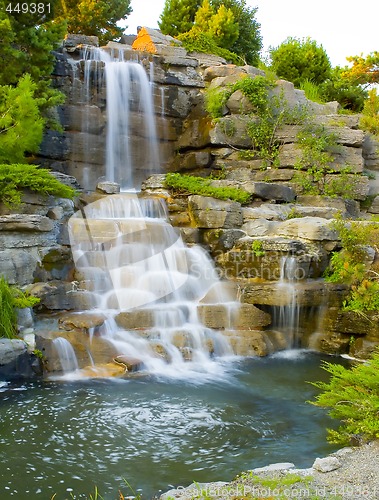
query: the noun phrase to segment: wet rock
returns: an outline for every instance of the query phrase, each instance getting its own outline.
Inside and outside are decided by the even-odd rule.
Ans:
[[[120,193],[120,186],[118,183],[109,181],[102,181],[97,184],[96,189],[98,192],[106,194],[116,194]]]
[[[218,330],[226,329],[245,330],[256,330],[271,323],[271,319],[270,315],[251,304],[242,304],[234,308],[227,307],[221,304],[200,304],[198,308],[199,319],[206,327]]]
[[[119,312],[115,318],[116,323],[122,328],[126,330],[143,329],[147,328],[151,328],[154,324],[154,316],[153,311],[146,309],[137,309],[139,310]]]
[[[27,350],[27,346],[24,341],[16,339],[4,339],[0,339],[0,380],[9,380],[34,378],[36,376],[36,372],[33,368],[33,359],[29,354]]]
[[[234,353],[239,356],[267,356],[271,352],[267,344],[266,333],[259,331],[244,331],[240,330],[237,332],[234,330],[228,330],[223,333],[227,338]]]
[[[120,355],[114,358],[115,363],[123,365],[126,369],[126,371],[130,372],[134,372],[139,370],[143,367],[143,363],[142,360],[124,355]]]
[[[103,314],[87,313],[74,313],[70,314],[65,314],[58,319],[59,328],[65,330],[72,331],[76,331],[87,332],[87,334],[90,329],[94,329],[104,324],[106,318]]]

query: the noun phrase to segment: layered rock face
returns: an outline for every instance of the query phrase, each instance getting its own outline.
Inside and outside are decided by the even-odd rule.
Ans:
[[[224,89],[246,76],[253,78],[263,73],[251,66],[237,67],[217,57],[203,54],[189,54],[172,39],[152,30],[142,29],[132,46],[111,42],[103,49],[109,54],[122,54],[125,59],[138,60],[148,75],[153,93],[159,157],[155,174],[142,183],[143,196],[158,196],[166,199],[171,223],[178,227],[187,245],[200,244],[209,250],[222,276],[236,285],[242,305],[237,338],[225,325],[222,310],[205,305],[199,310],[202,322],[211,328],[221,329],[229,336],[236,352],[243,354],[267,354],[270,350],[286,347],[281,334],[275,331],[274,315],[279,307],[293,307],[293,295],[276,286],[283,277],[283,261],[291,257],[296,263],[296,306],[301,308],[299,330],[304,340],[303,344],[330,353],[348,352],[364,358],[377,343],[377,328],[361,328],[362,321],[355,322],[339,308],[347,293],[344,287],[325,285],[321,278],[329,262],[331,252],[339,248],[339,239],[330,222],[337,214],[354,219],[360,217],[360,204],[369,194],[374,200],[368,211],[378,213],[379,201],[376,177],[379,166],[375,142],[358,128],[359,117],[337,114],[337,103],[322,105],[311,102],[289,82],[279,80],[271,92],[271,99],[281,97],[291,109],[305,106],[315,122],[336,137],[337,147],[324,182],[330,184],[336,181],[353,184],[352,200],[307,195],[299,179],[304,173],[295,168],[301,154],[298,135],[300,125],[280,125],[272,139],[278,144],[278,155],[275,167],[264,162],[254,151],[254,143],[247,130],[254,120],[250,103],[239,89],[230,95],[218,120],[213,120],[205,110],[206,88]],[[95,37],[70,36],[56,55],[56,65],[53,76],[55,86],[66,94],[68,100],[56,111],[65,131],[46,133],[37,162],[54,170],[76,178],[83,190],[91,192],[81,197],[82,204],[118,191],[118,187],[109,182],[93,194],[98,181],[106,176],[107,95],[104,78],[99,77],[104,62],[82,57],[98,44]],[[32,285],[31,291],[42,298],[41,307],[51,311],[87,309],[85,294],[81,293],[81,275],[73,270],[65,223],[75,209],[65,200],[46,200],[25,192],[25,205],[16,214],[2,206],[0,221],[1,272],[11,284]],[[248,205],[196,195],[180,195],[166,188],[164,172],[178,172],[206,177],[213,173],[213,187],[238,187],[252,195]],[[138,106],[131,110],[131,140],[138,150],[145,139]],[[88,329],[80,334],[88,341]],[[41,345],[45,346],[52,340],[48,336]],[[371,173],[370,179],[362,173],[368,169]],[[125,315],[121,321],[130,323]]]

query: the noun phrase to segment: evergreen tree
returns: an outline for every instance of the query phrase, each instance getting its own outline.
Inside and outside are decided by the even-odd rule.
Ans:
[[[186,32],[190,31],[193,26],[196,14],[201,4],[201,0],[165,0],[164,8],[160,17],[160,21],[158,23],[160,30],[165,34],[175,37]]]
[[[295,38],[289,37],[279,46],[270,50],[270,54],[272,62],[272,68],[279,77],[294,83],[295,87],[299,87],[301,83],[307,80],[311,81],[316,84],[320,84],[330,77],[331,71],[331,64],[327,55],[322,46],[318,46],[317,43],[309,38],[301,40]]]
[[[25,153],[33,153],[37,152],[42,139],[44,125],[44,121],[40,114],[37,101],[34,97],[37,86],[32,80],[30,75],[26,74],[20,80],[16,87],[10,86],[4,86],[0,87],[0,164],[23,162]]]
[[[62,102],[62,95],[51,87],[51,80],[50,76],[54,65],[54,57],[52,52],[62,40],[64,35],[64,24],[51,20],[53,10],[32,14],[28,11],[24,13],[7,11],[7,6],[14,5],[4,0],[0,0],[0,57],[2,61],[0,72],[0,85],[16,85],[21,77],[27,73],[36,84],[35,96],[38,100],[38,105],[41,110]],[[29,9],[33,2],[26,2],[21,5],[27,5]]]
[[[232,44],[228,46],[229,50],[239,55],[245,60],[247,64],[254,65],[258,65],[260,57],[260,52],[262,48],[262,38],[260,32],[260,25],[255,18],[257,8],[250,7],[246,5],[246,0],[212,0],[212,5],[217,9],[223,4],[226,9],[230,9],[234,16],[234,18],[238,24],[238,36]]]
[[[103,44],[110,40],[118,39],[123,33],[125,28],[121,28],[117,26],[118,21],[124,20],[132,11],[130,4],[132,0],[59,0],[56,10],[56,19],[67,21],[67,31],[70,33],[78,33],[88,35],[98,36],[101,44]]]
[[[238,25],[231,10],[222,5],[216,10],[210,4],[209,0],[204,0],[196,15],[193,29],[197,29],[203,33],[208,33],[215,41],[219,47],[226,48],[233,44],[238,37]]]

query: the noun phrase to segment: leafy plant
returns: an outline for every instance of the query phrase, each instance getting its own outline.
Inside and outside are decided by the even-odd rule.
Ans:
[[[228,61],[237,65],[243,65],[243,60],[238,55],[225,48],[219,47],[211,34],[202,32],[198,29],[194,28],[190,30],[190,31],[177,36],[178,40],[182,42],[184,48],[189,52],[198,52],[212,54],[222,57]]]
[[[241,189],[232,187],[215,187],[211,185],[212,179],[206,179],[199,177],[183,175],[176,173],[168,173],[166,177],[165,183],[167,187],[171,188],[180,193],[195,194],[212,197],[224,200],[231,200],[239,202],[242,204],[248,203],[250,199],[250,194]]]
[[[327,176],[336,172],[332,167],[332,163],[334,159],[333,155],[339,148],[334,134],[328,131],[326,127],[322,125],[309,122],[302,127],[297,135],[298,145],[301,151],[301,155],[295,164],[295,169],[306,172],[303,174],[295,175],[293,180],[300,185],[305,193],[332,197],[341,196],[345,198],[353,198],[355,194],[356,180],[349,167],[344,168],[333,178]]]
[[[258,240],[254,240],[251,246],[251,249],[253,253],[256,257],[261,257],[265,255],[265,252],[263,248],[263,244],[262,241]]]
[[[362,224],[358,222],[352,222],[348,223],[338,218],[333,224],[334,228],[338,231],[341,242],[342,250],[338,252],[334,252],[331,258],[329,268],[325,274],[326,280],[330,282],[345,283],[350,285],[350,293],[343,305],[344,309],[359,313],[363,312],[379,310],[379,275],[377,271],[371,267],[367,259],[367,247],[371,245],[377,252],[377,243],[379,235],[379,225],[375,223]]]
[[[368,97],[365,102],[362,112],[362,116],[360,120],[360,126],[362,129],[371,133],[374,135],[379,136],[379,96],[377,93],[377,89],[373,87],[368,93]]]
[[[1,275],[0,280],[0,337],[10,338],[11,339],[17,337],[17,319],[16,308],[32,307],[38,303],[41,300],[28,294],[15,287],[11,287],[5,279]]]
[[[53,195],[59,197],[73,199],[77,192],[72,188],[60,182],[51,174],[49,170],[40,168],[36,165],[27,165],[23,164],[7,165],[0,165],[0,201],[8,205],[19,205],[22,201],[22,189],[29,189],[43,195]]]
[[[319,103],[325,103],[325,101],[322,95],[321,89],[320,89],[319,85],[308,79],[305,79],[301,81],[300,85],[300,89],[304,91],[305,95],[306,98],[314,102]]]
[[[323,391],[311,403],[317,406],[329,409],[329,415],[341,421],[341,426],[336,430],[328,429],[328,441],[344,445],[349,444],[352,435],[360,435],[366,439],[379,439],[379,354],[377,350],[367,363],[357,365],[350,369],[337,364],[324,362],[322,368],[332,375],[329,382],[316,382],[311,384]]]

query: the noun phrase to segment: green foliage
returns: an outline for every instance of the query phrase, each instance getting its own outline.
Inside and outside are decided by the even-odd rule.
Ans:
[[[117,39],[122,35],[125,29],[116,25],[120,21],[124,21],[131,12],[130,0],[60,0],[57,6],[56,13],[56,19],[67,22],[67,31],[70,33],[79,33],[87,35],[98,36],[101,45],[108,41]]]
[[[312,123],[308,123],[301,128],[297,135],[298,145],[301,150],[301,156],[297,161],[294,168],[300,171],[305,171],[305,176],[303,173],[295,176],[293,180],[299,184],[305,193],[316,195],[323,195],[332,197],[341,196],[345,198],[354,198],[356,182],[350,168],[346,167],[340,170],[334,179],[326,176],[336,172],[331,166],[334,158],[333,154],[339,150],[335,135],[327,130],[326,126]]]
[[[51,195],[59,197],[72,199],[76,194],[74,189],[61,183],[51,174],[49,170],[40,168],[36,165],[27,165],[23,164],[5,165],[0,165],[0,201],[8,205],[20,205],[22,196],[22,189],[29,189],[43,195]]]
[[[350,369],[345,368],[341,365],[324,362],[323,367],[331,376],[330,381],[311,383],[322,391],[311,404],[329,409],[329,415],[341,421],[341,426],[336,430],[328,430],[328,438],[330,442],[347,445],[354,434],[367,439],[379,439],[379,352],[375,352],[369,362],[357,365]]]
[[[199,13],[198,24],[202,26],[198,30],[214,39],[212,44],[203,40],[195,40],[195,35],[191,33],[190,40],[186,36],[183,41],[189,45],[188,51],[197,51],[216,54],[236,64],[248,64],[257,65],[259,61],[259,54],[262,47],[262,39],[260,33],[260,26],[254,17],[258,9],[246,6],[246,0],[210,0],[210,8],[206,7],[207,12]],[[195,18],[202,3],[201,0],[166,0],[165,5],[158,24],[163,33],[178,37],[191,31],[195,25]],[[215,52],[215,47],[228,48],[230,53]],[[212,9],[214,19],[210,19],[210,9]],[[203,20],[208,23],[204,32]],[[229,53],[238,55],[231,58]]]
[[[250,202],[250,194],[243,190],[238,188],[228,187],[215,187],[211,185],[212,179],[206,179],[199,177],[183,175],[176,173],[167,173],[165,183],[167,187],[171,188],[180,193],[195,194],[212,197],[224,200],[231,200],[239,202],[242,204]]]
[[[306,98],[314,102],[321,103],[321,104],[325,103],[325,101],[322,95],[320,87],[316,84],[310,80],[306,79],[300,82],[300,89],[304,91],[305,95]]]
[[[341,105],[344,110],[349,110],[353,112],[359,112],[362,110],[367,93],[363,87],[343,76],[345,69],[338,66],[331,70],[330,75],[319,86],[320,92],[322,97],[325,102],[336,101]]]
[[[15,338],[17,333],[17,319],[16,312],[14,307],[12,291],[8,284],[3,277],[0,277],[0,337],[11,338]]]
[[[213,54],[217,55],[224,58],[228,61],[237,65],[241,65],[243,61],[235,54],[231,52],[227,49],[219,47],[212,36],[208,33],[204,33],[197,29],[193,27],[189,32],[176,36],[183,43],[183,47],[189,52],[199,52]]]
[[[337,219],[332,225],[338,232],[341,242],[342,250],[338,252],[334,252],[331,259],[329,267],[325,275],[326,280],[330,282],[343,283],[350,285],[350,292],[343,304],[344,309],[359,313],[379,310],[379,275],[376,269],[369,264],[367,257],[367,247],[371,245],[377,252],[377,244],[379,236],[379,224],[374,222],[362,224],[358,221],[352,222],[346,222],[341,219]]]
[[[329,76],[331,71],[331,64],[327,55],[322,46],[318,46],[317,42],[308,38],[300,40],[300,39],[289,37],[282,44],[275,48],[271,48],[270,53],[272,63],[272,67],[278,76],[294,83],[297,88],[306,80],[311,81],[316,84],[320,84],[326,80]]]
[[[50,15],[45,14],[19,14],[6,12],[6,6],[10,3],[5,0],[0,0],[0,57],[2,64],[0,75],[0,85],[16,85],[21,77],[27,73],[33,81],[37,85],[35,95],[38,99],[38,106],[42,111],[63,102],[63,95],[51,87],[51,75],[55,61],[52,51],[58,47],[63,38],[65,30],[65,24],[52,19],[56,0],[49,1],[50,9]],[[28,1],[21,5],[29,5],[34,2]]]
[[[196,29],[204,33],[208,33],[219,47],[226,48],[235,42],[238,37],[238,25],[231,10],[227,8],[222,4],[217,10],[213,8],[208,0],[204,0],[196,15],[193,29]]]
[[[0,278],[0,337],[4,338],[15,338],[17,335],[17,316],[15,308],[19,308],[32,307],[39,303],[40,299],[29,295],[29,294],[22,291],[16,287],[11,287],[2,275]]]
[[[253,253],[256,257],[260,257],[265,255],[265,252],[263,248],[263,244],[262,241],[258,240],[254,240],[251,246],[251,249]]]
[[[190,31],[194,24],[196,13],[202,3],[201,0],[165,0],[165,3],[158,25],[162,33],[176,37],[179,35]]]
[[[20,79],[17,87],[7,86],[0,87],[0,163],[13,163],[22,162],[26,153],[34,153],[38,151],[42,137],[44,125],[44,121],[40,114],[37,101],[34,97],[37,85],[32,82],[30,75],[26,75]]]
[[[212,5],[217,9],[222,5],[231,10],[238,25],[238,36],[234,43],[229,46],[229,50],[240,56],[246,63],[254,66],[258,65],[260,57],[260,52],[262,48],[262,38],[260,32],[260,25],[255,18],[257,8],[248,6],[246,0],[212,0]]]
[[[360,127],[364,130],[369,132],[374,135],[379,136],[379,96],[377,93],[377,89],[373,87],[368,93],[368,97],[364,104],[362,115],[360,122]]]

